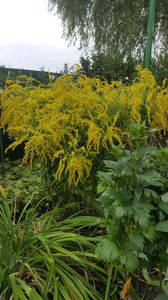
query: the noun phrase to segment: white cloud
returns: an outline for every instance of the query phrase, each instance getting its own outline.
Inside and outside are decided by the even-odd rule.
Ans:
[[[1,30],[0,39],[0,65],[4,65],[12,67],[25,68],[29,68],[29,66],[34,69],[39,68],[44,65],[46,69],[53,69],[62,67],[64,63],[72,64],[78,62],[81,53],[76,47],[72,46],[68,47],[68,42],[62,38],[62,31],[61,20],[51,12],[48,11],[48,0],[0,0],[0,26]]]

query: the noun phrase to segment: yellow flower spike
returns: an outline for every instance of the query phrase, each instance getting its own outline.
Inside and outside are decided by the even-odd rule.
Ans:
[[[143,118],[142,111],[145,111],[149,128],[161,128],[166,135],[168,131],[168,88],[166,88],[166,79],[163,83],[161,87],[157,85],[156,81],[152,73],[148,70],[137,66],[138,73],[136,78],[133,83],[127,86],[120,82],[112,81],[110,85],[105,81],[102,82],[99,78],[89,78],[84,75],[78,76],[78,80],[74,80],[73,76],[65,75],[56,79],[54,83],[33,85],[33,79],[23,76],[14,81],[8,79],[4,91],[1,96],[1,127],[8,132],[9,136],[15,139],[8,149],[13,149],[23,142],[25,143],[25,154],[22,163],[27,163],[28,159],[32,165],[35,155],[52,165],[56,159],[58,167],[56,174],[57,179],[61,178],[62,174],[68,174],[68,185],[77,184],[89,176],[92,165],[92,161],[99,152],[104,148],[108,151],[108,148],[114,143],[118,143],[122,145],[123,141],[122,131],[128,131],[132,120],[140,123]],[[132,144],[128,138],[127,143]]]
[[[137,65],[136,70],[138,71],[142,71],[144,69],[139,65]]]

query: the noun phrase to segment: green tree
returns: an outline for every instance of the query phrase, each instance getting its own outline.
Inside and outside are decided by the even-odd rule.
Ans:
[[[61,17],[64,28],[64,35],[70,42],[75,41],[80,37],[80,44],[81,48],[88,48],[88,45],[93,45],[94,49],[105,52],[111,51],[112,54],[119,53],[125,57],[129,55],[142,58],[143,57],[146,44],[147,36],[148,17],[150,0],[104,0],[106,1],[98,0],[49,0],[49,7],[52,11],[56,9],[56,13]],[[158,52],[158,48],[164,50],[168,48],[168,19],[167,0],[158,0],[156,3],[155,17],[154,32],[154,42],[153,47],[154,51]]]
[[[114,57],[112,53],[109,52],[106,54],[102,52],[100,53],[94,53],[89,57],[90,56],[80,58],[80,66],[87,76],[92,77],[99,75],[102,79],[106,79],[109,83],[113,80],[118,80],[127,83],[131,82],[135,77],[137,73],[136,70],[136,66],[139,62],[129,56],[128,56],[125,60],[123,56],[119,55]]]
[[[154,74],[157,81],[160,85],[161,85],[164,79],[167,78],[168,78],[168,52],[166,53],[161,53],[158,57],[153,59],[152,61],[151,70],[153,74]],[[168,82],[166,82],[166,85],[168,85]]]

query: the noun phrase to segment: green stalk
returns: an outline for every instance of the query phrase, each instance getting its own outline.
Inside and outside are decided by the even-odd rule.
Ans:
[[[111,263],[109,268],[108,269],[108,278],[106,288],[105,296],[105,300],[108,300],[108,296],[109,294],[111,281],[112,273],[112,263]]]

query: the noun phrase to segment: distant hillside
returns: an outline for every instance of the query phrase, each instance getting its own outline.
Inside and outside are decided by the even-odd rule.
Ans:
[[[19,76],[22,75],[30,76],[30,75],[37,80],[41,82],[46,84],[50,82],[49,81],[48,72],[45,72],[43,69],[39,71],[22,69],[9,68],[3,67],[5,66],[0,66],[0,88],[2,88],[3,90],[6,80],[6,79],[9,73],[10,73],[10,79],[14,79]],[[63,74],[60,73],[56,73],[50,72],[50,74],[53,80]]]

